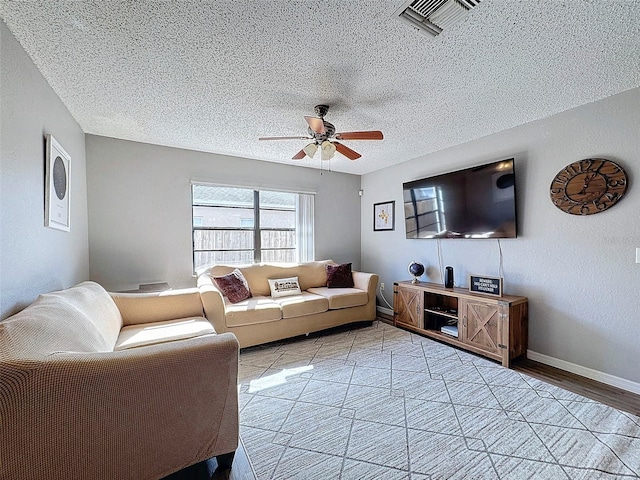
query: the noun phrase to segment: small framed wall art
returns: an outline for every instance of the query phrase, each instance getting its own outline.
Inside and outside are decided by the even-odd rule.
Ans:
[[[56,229],[66,231],[70,231],[70,156],[54,138],[50,133],[46,138],[45,194],[45,226]]]
[[[374,231],[394,230],[395,226],[395,201],[389,201],[374,204]]]

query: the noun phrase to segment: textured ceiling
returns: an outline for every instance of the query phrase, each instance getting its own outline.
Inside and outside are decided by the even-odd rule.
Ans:
[[[343,141],[363,156],[354,162],[337,154],[329,166],[335,171],[364,174],[640,86],[640,0],[485,0],[461,21],[433,39],[392,17],[405,0],[245,1],[0,1],[0,15],[86,133],[216,153],[320,168],[321,159],[289,160],[307,143],[303,140],[260,142],[258,136],[306,135],[305,115],[314,115],[313,105],[326,102],[331,107],[326,119],[340,131],[380,129],[385,133],[384,141]]]

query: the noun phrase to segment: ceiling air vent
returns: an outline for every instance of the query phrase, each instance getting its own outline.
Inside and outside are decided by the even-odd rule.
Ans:
[[[472,8],[478,5],[481,0],[410,0],[394,13],[399,19],[426,34],[432,36],[436,36],[444,29],[449,27],[463,18],[468,12]]]

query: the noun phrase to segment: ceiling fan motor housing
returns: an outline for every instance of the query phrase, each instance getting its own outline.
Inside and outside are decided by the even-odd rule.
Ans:
[[[330,123],[323,120],[324,127],[325,129],[324,133],[318,133],[314,131],[309,126],[308,130],[309,134],[313,137],[316,144],[319,144],[333,136],[335,133],[335,129],[334,125]]]
[[[327,113],[329,109],[329,105],[320,104],[322,105],[316,105],[314,108],[315,112],[318,117],[323,118]]]

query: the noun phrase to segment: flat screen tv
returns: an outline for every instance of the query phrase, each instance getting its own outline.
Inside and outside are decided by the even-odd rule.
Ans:
[[[515,238],[517,234],[514,158],[500,161],[408,182],[403,184],[404,211],[407,239],[428,238]]]

